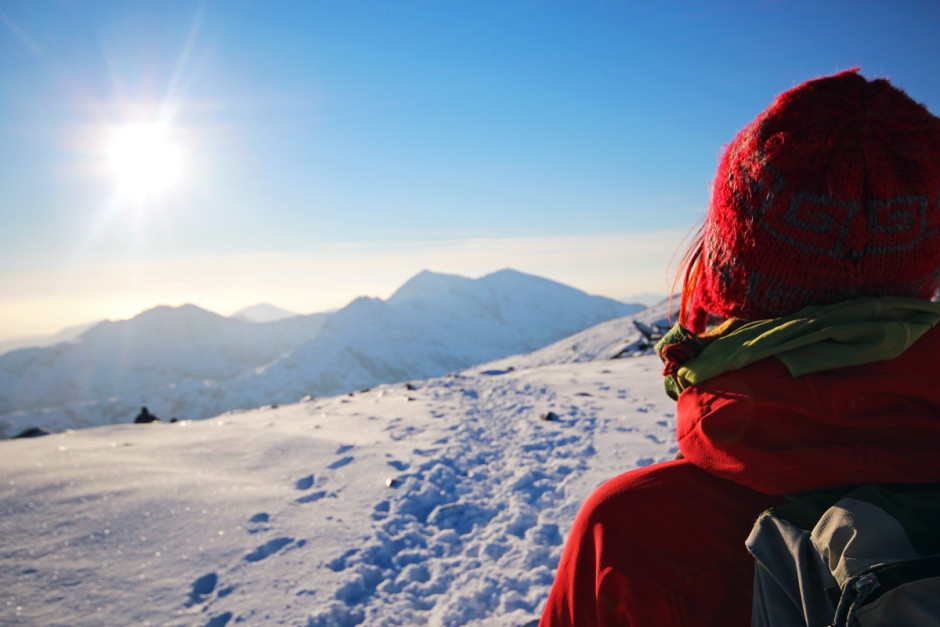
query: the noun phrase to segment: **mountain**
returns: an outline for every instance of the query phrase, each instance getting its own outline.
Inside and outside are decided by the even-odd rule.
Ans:
[[[126,321],[99,323],[71,344],[16,351],[0,356],[0,429],[10,436],[29,426],[46,426],[55,430],[130,420],[144,404],[159,417],[202,418],[227,411],[295,401],[307,395],[339,394],[381,383],[436,376],[509,355],[535,350],[597,323],[629,314],[641,308],[590,295],[561,284],[508,269],[474,280],[424,271],[407,282],[387,301],[360,297],[338,312],[258,323],[223,317],[192,306],[155,308]]]
[[[22,337],[0,341],[0,354],[24,348],[46,347],[61,343],[74,341],[84,332],[103,321],[97,321],[68,327],[50,335],[42,335]],[[235,313],[230,317],[246,321],[262,323],[277,321],[300,315],[267,303],[262,303],[243,308]]]
[[[244,308],[232,314],[232,318],[253,322],[263,323],[276,321],[296,316],[297,314],[267,303],[261,303]]]
[[[336,394],[384,383],[437,376],[512,354],[529,352],[605,320],[631,314],[642,308],[598,297],[552,281],[511,270],[502,270],[476,280],[424,271],[407,282],[387,300],[361,297],[330,317],[319,335],[265,368],[228,386],[244,390],[264,390],[267,399],[288,403],[305,395]]]

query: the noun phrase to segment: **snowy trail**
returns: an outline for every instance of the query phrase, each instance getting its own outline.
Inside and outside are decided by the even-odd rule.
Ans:
[[[657,360],[645,358],[549,365],[536,368],[473,370],[461,374],[274,408],[226,414],[215,419],[179,424],[110,426],[3,444],[0,458],[2,510],[0,623],[7,625],[212,625],[243,624],[331,625],[523,625],[536,618],[547,595],[567,531],[582,500],[601,481],[627,469],[674,456],[674,405],[660,392]]]
[[[581,418],[574,410],[557,422],[541,421],[540,414],[555,405],[555,394],[514,377],[492,376],[473,389],[462,388],[459,378],[428,388],[427,393],[446,399],[439,410],[461,418],[448,429],[452,434],[435,442],[443,448],[415,467],[391,500],[379,504],[388,513],[364,549],[345,560],[343,569],[354,571],[353,588],[370,573],[384,584],[376,591],[395,598],[398,607],[386,624],[410,625],[425,621],[442,625],[461,625],[488,613],[504,614],[507,625],[537,612],[543,587],[550,584],[562,539],[558,523],[549,515],[563,499],[565,481],[591,451],[590,434],[578,433],[572,421]],[[450,592],[445,601],[429,607],[426,598]],[[372,619],[373,608],[366,605],[366,619]],[[512,543],[512,538],[525,539],[525,543]],[[431,610],[422,621],[424,609]]]

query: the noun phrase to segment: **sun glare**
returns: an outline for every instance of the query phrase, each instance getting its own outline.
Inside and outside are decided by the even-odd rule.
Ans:
[[[124,126],[118,129],[110,144],[108,153],[110,164],[118,185],[124,192],[137,196],[159,192],[168,189],[178,182],[181,176],[181,154],[170,138],[168,130],[165,126],[157,124],[137,124]]]

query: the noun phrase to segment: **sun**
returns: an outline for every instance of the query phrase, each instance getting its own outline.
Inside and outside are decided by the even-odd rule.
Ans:
[[[179,182],[182,172],[182,163],[180,151],[171,139],[169,129],[163,124],[134,124],[119,127],[115,133],[109,146],[108,155],[112,171],[121,190],[133,196],[143,196],[167,190]]]

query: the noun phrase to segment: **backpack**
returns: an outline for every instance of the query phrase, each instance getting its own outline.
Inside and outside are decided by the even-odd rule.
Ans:
[[[910,485],[906,484],[870,485],[802,494],[787,504],[767,510],[758,518],[746,543],[755,560],[755,570],[752,627],[857,627],[940,626],[940,484]]]

